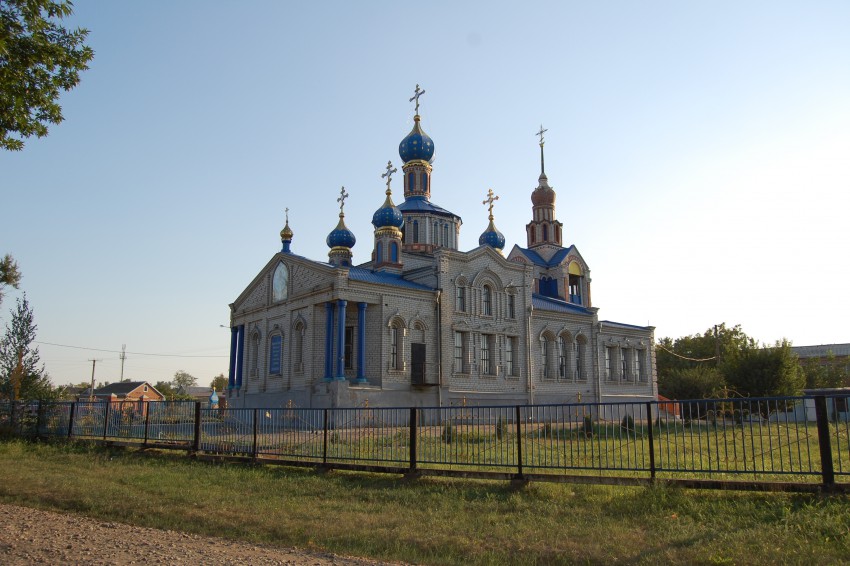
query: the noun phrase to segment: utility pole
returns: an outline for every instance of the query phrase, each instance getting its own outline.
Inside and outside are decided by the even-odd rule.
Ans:
[[[126,344],[122,344],[122,350],[119,357],[121,361],[121,366],[120,381],[123,382],[124,378],[124,362],[126,358],[126,354],[125,350],[126,348]]]
[[[94,382],[95,376],[95,366],[97,361],[103,361],[98,359],[89,359],[92,363],[91,385],[89,397],[89,402],[93,402],[93,393],[95,381]]]
[[[719,367],[720,363],[720,344],[718,334],[718,325],[715,324],[714,327],[715,349],[715,357],[716,367]]]

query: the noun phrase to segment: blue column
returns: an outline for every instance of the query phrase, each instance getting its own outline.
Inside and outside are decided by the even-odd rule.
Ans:
[[[235,372],[237,348],[237,340],[238,330],[235,326],[231,328],[230,362],[229,364],[228,383],[228,389],[231,390],[235,387]]]
[[[244,348],[245,326],[244,324],[238,326],[238,331],[236,365],[236,375],[235,380],[237,389],[241,389],[242,383],[244,360]]]
[[[358,345],[357,354],[357,383],[368,383],[365,374],[366,326],[366,313],[367,303],[361,301],[358,305],[358,332],[357,341]]]
[[[345,380],[344,366],[345,356],[345,320],[346,314],[345,312],[347,301],[341,299],[337,301],[338,318],[337,323],[337,374],[336,379],[343,381]]]
[[[332,302],[326,302],[326,329],[325,352],[325,370],[324,379],[330,382],[333,378],[333,335],[334,331],[333,327],[334,315],[334,306]]]

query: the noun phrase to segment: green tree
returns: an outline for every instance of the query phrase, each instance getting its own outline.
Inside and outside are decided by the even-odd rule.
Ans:
[[[40,356],[38,348],[33,346],[36,336],[37,326],[34,322],[34,315],[25,295],[18,299],[10,322],[6,327],[6,331],[0,342],[0,398],[12,400],[50,399],[56,395],[49,377],[40,363]]]
[[[9,286],[18,289],[21,275],[18,269],[18,266],[11,255],[6,254],[0,262],[0,303],[2,303],[3,293],[6,287]]]
[[[176,391],[180,394],[184,395],[188,393],[189,388],[194,386],[197,384],[197,380],[194,376],[182,370],[178,370],[175,374],[172,382]]]
[[[210,387],[215,389],[217,391],[223,391],[227,388],[228,384],[228,380],[226,376],[222,373],[215,377],[210,384]]]
[[[24,140],[32,136],[42,137],[48,134],[48,124],[59,124],[63,119],[62,110],[58,102],[60,91],[69,91],[79,83],[80,72],[86,70],[94,54],[92,49],[84,43],[89,30],[78,28],[70,31],[61,25],[61,20],[73,14],[72,2],[65,0],[0,0],[0,147],[9,150],[21,150],[24,146]]]
[[[177,393],[173,386],[171,382],[159,381],[153,387],[162,394],[165,398],[165,400],[173,400]]]
[[[805,376],[799,364],[797,356],[792,351],[790,342],[784,339],[769,347],[747,346],[731,354],[722,364],[722,371],[728,385],[740,393],[751,397],[774,396],[792,396],[800,393],[805,384]]]
[[[681,369],[677,368],[658,376],[658,389],[660,394],[670,399],[684,400],[691,399],[701,399],[714,398],[722,396],[725,383],[724,377],[717,368],[711,366],[704,365]]]
[[[850,372],[848,372],[848,365],[846,360],[837,359],[832,351],[828,351],[826,359],[816,358],[801,360],[800,365],[805,377],[805,384],[806,388],[834,388],[850,386]]]

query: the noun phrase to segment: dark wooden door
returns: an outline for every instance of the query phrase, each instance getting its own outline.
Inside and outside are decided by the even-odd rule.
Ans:
[[[411,343],[411,377],[413,385],[425,385],[426,357],[426,345],[423,343]]]

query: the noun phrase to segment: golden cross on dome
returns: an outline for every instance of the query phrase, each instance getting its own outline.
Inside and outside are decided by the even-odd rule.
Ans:
[[[420,89],[420,85],[416,84],[414,96],[409,99],[409,101],[415,101],[415,112],[418,116],[419,102],[419,97],[426,92],[424,89]]]
[[[543,134],[548,131],[548,129],[544,129],[541,123],[540,129],[535,135],[541,136],[540,137],[540,142],[541,148],[544,144]]]
[[[499,200],[499,196],[495,196],[492,189],[488,189],[487,199],[485,199],[481,204],[489,204],[489,216],[491,221],[494,218],[492,213],[494,204],[493,203],[497,200]]]
[[[392,167],[391,161],[388,161],[385,173],[381,175],[382,178],[386,178],[387,190],[389,193],[390,189],[391,177],[393,173],[397,172],[397,169]]]
[[[346,198],[348,198],[349,194],[345,191],[345,189],[343,185],[340,192],[340,198],[339,196],[336,200],[340,203],[340,214],[344,213],[343,212],[344,202]]]
[[[288,224],[288,215],[289,207],[285,208],[285,223]]]

